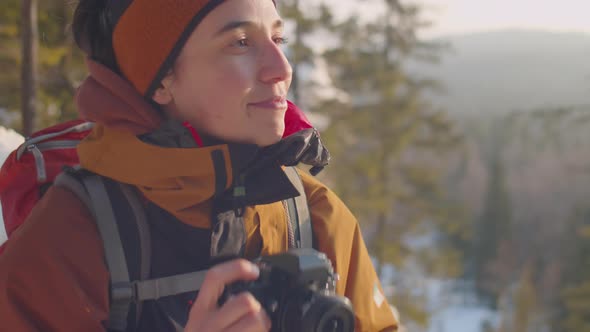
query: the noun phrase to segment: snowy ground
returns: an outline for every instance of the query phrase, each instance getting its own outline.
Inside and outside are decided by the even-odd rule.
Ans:
[[[430,304],[433,306],[428,332],[480,332],[485,324],[491,324],[491,326],[498,326],[499,318],[497,313],[481,305],[475,295],[473,283],[455,280],[448,280],[428,279]]]
[[[489,309],[482,305],[475,295],[474,286],[471,282],[455,279],[437,279],[424,274],[419,266],[408,263],[403,271],[398,271],[390,265],[384,266],[383,277],[384,282],[391,282],[397,274],[397,277],[393,287],[385,287],[386,294],[393,296],[395,302],[396,288],[412,289],[418,294],[423,295],[426,301],[425,305],[430,315],[429,323],[427,327],[418,326],[409,321],[402,316],[400,318],[403,327],[402,332],[481,332],[484,325],[489,324],[494,327],[499,326],[499,315],[494,311]]]
[[[484,324],[487,322],[497,326],[497,315],[488,309],[480,307],[471,307],[458,305],[460,306],[451,306],[440,311],[431,318],[430,326],[428,332],[481,332]]]
[[[4,128],[5,127],[0,126],[0,165],[2,165],[9,154],[13,150],[21,144],[24,140],[24,138],[13,130]],[[0,212],[0,244],[6,240],[6,235],[2,215]],[[1,211],[1,204],[0,209]]]

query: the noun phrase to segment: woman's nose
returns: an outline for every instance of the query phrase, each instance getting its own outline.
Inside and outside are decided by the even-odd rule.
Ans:
[[[262,64],[260,67],[259,78],[263,83],[270,84],[286,81],[290,81],[292,77],[292,68],[287,59],[284,53],[279,46],[272,42],[266,48],[261,57]]]

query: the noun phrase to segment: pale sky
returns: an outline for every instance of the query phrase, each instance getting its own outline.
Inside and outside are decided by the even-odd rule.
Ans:
[[[401,0],[410,3],[419,3],[425,5],[425,17],[434,21],[436,25],[422,36],[429,37],[452,34],[459,34],[492,30],[517,28],[524,29],[528,28],[555,31],[567,31],[590,32],[590,0]],[[325,2],[331,4],[336,16],[345,16],[352,12],[364,14],[370,20],[373,15],[381,11],[379,4],[382,0],[322,0]],[[300,0],[304,3],[317,3],[317,0]]]
[[[432,36],[512,28],[529,28],[556,31],[569,31],[590,32],[590,0],[417,0],[427,6],[427,17],[433,19],[437,25],[425,35]]]

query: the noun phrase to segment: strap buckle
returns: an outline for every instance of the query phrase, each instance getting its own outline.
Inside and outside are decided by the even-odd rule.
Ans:
[[[113,302],[135,302],[137,297],[137,282],[119,282],[117,283],[113,283],[111,287],[111,298]]]

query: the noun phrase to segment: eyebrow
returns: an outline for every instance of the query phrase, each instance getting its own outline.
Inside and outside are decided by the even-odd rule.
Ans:
[[[216,34],[215,32],[215,36],[219,36],[236,29],[252,27],[256,25],[253,21],[232,21],[223,26]],[[272,28],[274,29],[281,28],[284,26],[284,22],[282,20],[278,19],[272,24]]]

